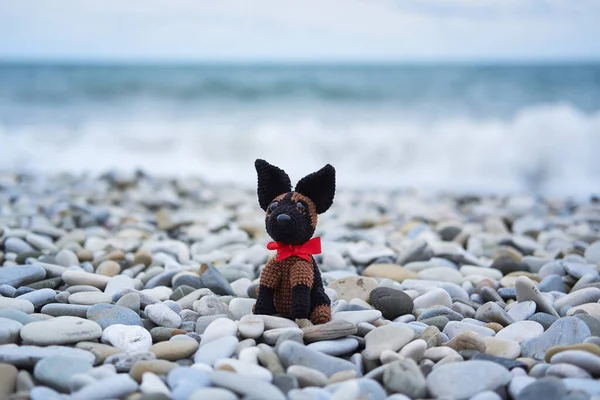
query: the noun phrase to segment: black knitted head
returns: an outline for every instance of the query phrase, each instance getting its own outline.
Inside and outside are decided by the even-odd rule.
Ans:
[[[283,170],[270,164],[263,160],[256,160],[255,165],[258,176],[258,197],[261,208],[266,211],[266,230],[275,241],[287,244],[299,245],[304,243],[312,237],[317,223],[317,215],[326,211],[332,204],[335,192],[335,169],[328,164],[320,170],[305,177],[299,181],[294,192],[291,191],[291,185],[289,177]]]

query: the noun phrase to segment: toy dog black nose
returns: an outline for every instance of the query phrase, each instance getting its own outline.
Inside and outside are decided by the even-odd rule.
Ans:
[[[279,214],[276,219],[279,225],[284,226],[289,224],[291,220],[291,218],[289,215],[285,214]]]

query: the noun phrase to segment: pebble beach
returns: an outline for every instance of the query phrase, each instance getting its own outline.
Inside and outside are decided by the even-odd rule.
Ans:
[[[292,319],[251,314],[261,269],[275,253],[265,249],[269,240],[252,181],[247,187],[210,183],[198,178],[161,178],[138,172],[134,174],[72,175],[0,174],[0,399],[21,400],[166,399],[215,400],[256,399],[273,400],[430,399],[517,400],[600,399],[600,201],[594,199],[541,198],[527,195],[456,195],[384,190],[338,190],[333,207],[319,218],[316,235],[322,238],[323,253],[315,256],[332,306],[332,322],[300,328]]]

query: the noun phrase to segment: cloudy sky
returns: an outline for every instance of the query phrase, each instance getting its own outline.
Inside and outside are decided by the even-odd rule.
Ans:
[[[2,0],[0,6],[0,59],[38,59],[118,61],[158,60],[162,61],[251,60],[331,60],[375,61],[466,60],[545,60],[600,59],[600,0],[306,0],[302,1],[270,0],[235,1],[231,0],[117,0],[93,1],[69,0]]]

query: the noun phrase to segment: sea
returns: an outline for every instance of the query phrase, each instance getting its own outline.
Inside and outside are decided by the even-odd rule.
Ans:
[[[252,186],[256,181],[253,161],[260,157],[286,170],[294,181],[330,162],[336,168],[338,186],[353,188],[381,188],[478,193],[528,193],[552,196],[587,196],[600,193],[600,64],[404,64],[292,65],[284,64],[112,65],[104,64],[0,63],[0,171],[42,173],[65,172],[99,174],[110,170],[128,174],[138,169],[160,176],[199,176],[211,181]]]

